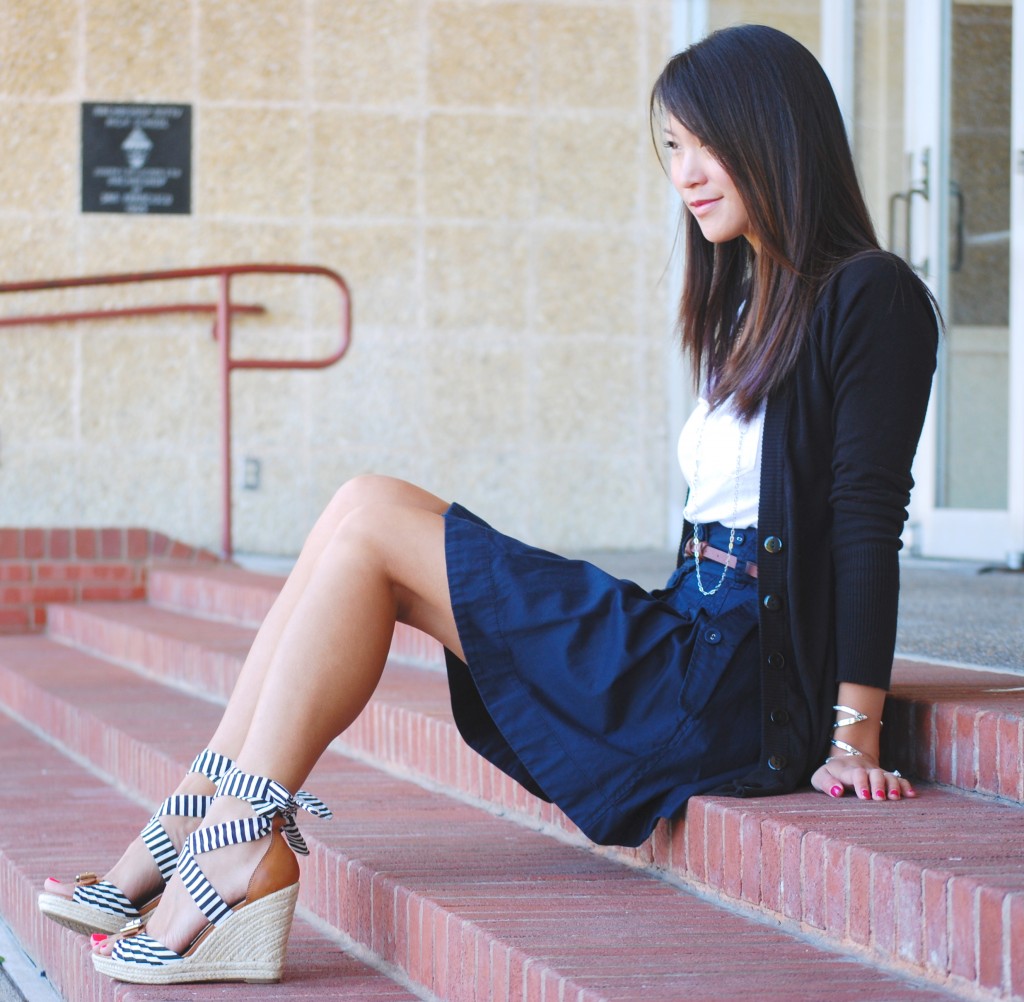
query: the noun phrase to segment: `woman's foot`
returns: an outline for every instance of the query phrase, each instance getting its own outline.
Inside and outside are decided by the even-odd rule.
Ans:
[[[199,829],[188,838],[177,869],[151,918],[128,927],[116,936],[93,938],[94,966],[101,973],[122,981],[151,984],[174,984],[201,981],[277,981],[282,974],[284,954],[298,891],[299,868],[294,853],[309,853],[293,818],[299,807],[319,817],[332,816],[326,806],[303,790],[293,796],[275,781],[233,770],[218,783],[218,794]]]
[[[178,955],[185,952],[198,935],[209,923],[176,873],[168,883],[157,906],[146,919],[145,933]],[[271,844],[269,839],[227,846],[203,853],[198,860],[203,872],[225,901],[232,906],[244,900],[253,874]],[[230,797],[218,797],[211,806],[201,827],[256,817],[249,803]],[[93,939],[93,951],[102,956],[110,956],[117,938],[110,937],[104,940]]]
[[[140,835],[132,841],[121,857],[102,878],[117,887],[130,900],[138,905],[149,901],[162,889],[164,881],[151,853]],[[160,823],[178,852],[189,834],[197,828],[201,819],[197,817],[175,816],[169,815],[161,818]],[[206,777],[197,773],[188,773],[175,790],[175,795],[211,796],[215,789],[214,784]],[[76,885],[49,877],[44,884],[44,891],[71,899]]]
[[[81,874],[72,883],[49,877],[39,897],[39,909],[51,919],[77,932],[112,932],[154,908],[166,881],[175,871],[180,850],[189,834],[196,828],[212,801],[216,783],[233,765],[231,759],[207,749],[197,756],[181,783],[102,880],[94,874]]]

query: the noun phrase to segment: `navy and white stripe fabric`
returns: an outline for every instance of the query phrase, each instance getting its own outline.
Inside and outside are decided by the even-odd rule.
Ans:
[[[315,816],[330,819],[333,813],[319,799],[304,791],[294,797],[280,784],[270,779],[244,773],[235,768],[218,780],[216,796],[232,796],[247,802],[252,806],[255,816],[198,829],[187,838],[178,863],[178,873],[184,885],[209,922],[215,925],[224,921],[233,910],[216,890],[203,872],[196,857],[219,848],[258,840],[272,833],[274,820],[278,815],[286,819],[282,831],[294,851],[308,855],[308,849],[294,821],[295,811],[300,808]],[[138,932],[129,930],[116,942],[112,956],[119,960],[151,966],[158,966],[182,958],[143,932],[141,923]]]
[[[258,818],[269,820],[280,814],[286,820],[282,831],[290,847],[299,855],[308,855],[309,851],[295,821],[295,813],[299,808],[316,817],[330,819],[333,815],[324,803],[311,794],[302,790],[294,797],[279,783],[268,778],[248,775],[235,768],[218,783],[217,791],[218,795],[232,796],[250,802]]]
[[[150,852],[164,882],[170,879],[178,864],[178,852],[158,819],[169,816],[204,818],[214,796],[173,795],[165,800],[143,829],[140,835]],[[101,911],[129,919],[137,918],[141,913],[126,895],[111,882],[105,880],[81,883],[73,890],[72,901],[94,907]],[[202,774],[216,784],[235,766],[231,758],[205,748],[191,763],[188,772]]]
[[[169,816],[204,818],[213,800],[213,795],[172,795],[165,800],[141,832],[141,837],[152,855],[164,882],[168,881],[178,865],[178,852],[158,819]],[[232,759],[206,748],[197,755],[187,772],[202,774],[216,784],[235,766]]]
[[[121,938],[117,941],[113,955],[119,959],[129,962],[149,966],[160,966],[169,962],[181,959],[180,955],[164,946],[152,937],[143,933],[132,935],[128,933],[123,933]]]
[[[133,903],[113,883],[104,880],[77,885],[73,891],[72,900],[77,903],[88,905],[103,912],[130,919],[138,917],[140,913]]]
[[[198,754],[188,769],[188,773],[200,773],[216,783],[234,767],[233,759],[206,748]]]

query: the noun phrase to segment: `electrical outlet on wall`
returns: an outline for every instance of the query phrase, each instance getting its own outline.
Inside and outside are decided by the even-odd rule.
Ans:
[[[252,491],[259,490],[261,485],[261,462],[258,458],[250,457],[246,457],[244,461],[243,480],[243,489]]]

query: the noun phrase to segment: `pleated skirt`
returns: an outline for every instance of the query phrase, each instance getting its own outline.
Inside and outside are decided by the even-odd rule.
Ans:
[[[471,747],[534,794],[556,804],[595,843],[634,846],[647,839],[659,819],[680,816],[689,797],[714,790],[749,771],[760,757],[760,706],[756,579],[703,559],[698,570],[706,595],[701,593],[694,558],[687,558],[662,588],[648,592],[633,582],[617,579],[588,562],[560,557],[502,534],[456,503],[446,513],[445,545],[450,596],[465,660],[445,651],[452,707],[459,732]],[[742,560],[756,561],[756,529],[737,532],[733,553]],[[730,531],[716,524],[700,529],[711,544],[726,550]]]

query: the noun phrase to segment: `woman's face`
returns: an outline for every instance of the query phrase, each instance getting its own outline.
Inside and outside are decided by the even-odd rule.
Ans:
[[[758,243],[752,232],[746,208],[729,174],[692,133],[687,130],[673,116],[667,115],[665,126],[665,143],[670,155],[670,174],[673,185],[698,223],[705,238],[712,243],[722,243],[743,235],[757,252]]]

